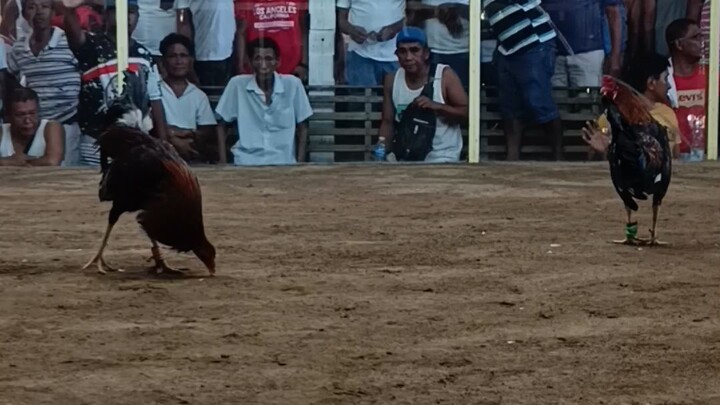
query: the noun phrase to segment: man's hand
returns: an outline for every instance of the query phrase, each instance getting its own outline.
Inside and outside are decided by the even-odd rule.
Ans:
[[[464,28],[456,4],[450,3],[443,3],[437,7],[435,14],[439,22],[446,26],[451,35],[457,38],[462,35]]]
[[[194,131],[186,130],[171,126],[168,128],[169,132],[169,142],[184,159],[188,160],[196,158],[201,154],[194,148],[195,136]]]
[[[610,137],[607,132],[602,130],[598,127],[597,123],[593,121],[594,122],[586,122],[586,126],[582,130],[582,137],[585,142],[594,150],[599,153],[604,153],[608,150],[610,139]]]
[[[361,44],[365,43],[368,38],[368,35],[367,31],[363,28],[359,26],[353,25],[351,25],[350,34],[351,39],[355,42],[359,44]]]
[[[382,28],[376,35],[376,40],[379,42],[384,42],[394,38],[397,33],[396,29],[393,27],[394,23],[393,25],[389,25]]]
[[[429,109],[433,111],[438,111],[441,107],[442,109],[442,104],[433,101],[429,98],[425,96],[419,96],[414,100],[414,104],[421,108],[425,109]]]

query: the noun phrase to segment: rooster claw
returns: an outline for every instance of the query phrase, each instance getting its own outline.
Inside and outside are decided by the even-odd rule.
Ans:
[[[91,265],[96,264],[98,273],[104,275],[108,272],[123,272],[124,270],[119,268],[115,268],[109,265],[105,262],[104,258],[100,257],[95,257],[85,265],[82,268],[82,270],[85,270],[91,266]]]
[[[180,268],[176,269],[167,265],[164,260],[162,261],[156,262],[155,266],[151,267],[149,271],[157,275],[163,274],[168,274],[177,276],[179,275],[183,275],[190,269],[184,268]]]
[[[669,243],[655,239],[650,239],[652,240],[647,241],[646,245],[649,246],[669,246]]]
[[[643,246],[647,244],[648,242],[647,240],[638,238],[627,238],[623,240],[613,240],[612,243],[617,244],[623,245],[638,246]]]

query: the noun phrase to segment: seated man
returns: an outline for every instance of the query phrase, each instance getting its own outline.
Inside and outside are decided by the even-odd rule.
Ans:
[[[0,136],[0,166],[59,166],[63,160],[64,150],[64,133],[63,126],[57,122],[44,119],[40,120],[38,112],[39,104],[39,97],[33,90],[26,88],[16,88],[10,96],[8,102],[9,111],[7,115],[9,122],[2,125],[2,132]]]
[[[240,75],[231,79],[217,104],[216,113],[223,121],[218,125],[219,141],[224,146],[227,126],[228,122],[237,121],[238,140],[231,149],[235,165],[285,165],[305,161],[307,136],[307,126],[304,122],[313,114],[308,97],[300,79],[294,76],[276,73],[279,51],[278,45],[270,38],[260,38],[248,43],[247,51],[254,70],[254,75]],[[223,163],[227,159],[224,155],[219,157]]]
[[[679,158],[681,138],[679,124],[674,111],[668,104],[667,94],[669,87],[668,81],[669,71],[669,63],[667,59],[657,54],[652,54],[641,58],[629,64],[623,78],[626,82],[641,93],[646,98],[649,111],[653,118],[666,128],[673,158]],[[597,120],[603,124],[589,123],[583,130],[583,138],[594,151],[604,154],[608,148],[611,134],[609,124],[603,115]]]
[[[434,76],[430,76],[430,53],[424,31],[416,27],[405,27],[396,38],[397,49],[396,53],[401,66],[396,73],[386,75],[384,82],[384,94],[382,120],[379,132],[380,137],[384,137],[387,143],[385,148],[390,150],[397,125],[400,121],[400,116],[407,107],[413,103],[422,108],[432,110],[437,117],[435,133],[432,142],[432,149],[425,157],[424,162],[454,162],[459,160],[463,144],[460,125],[468,120],[468,97],[459,78],[449,66],[437,63]],[[430,81],[434,82],[432,98],[421,95],[424,85]]]
[[[200,153],[195,149],[193,144],[200,146],[212,145],[213,149],[217,143],[209,141],[215,137],[215,127],[217,123],[206,94],[196,86],[187,80],[192,70],[194,51],[192,41],[184,35],[173,33],[164,38],[159,46],[166,75],[161,83],[162,93],[162,100],[168,126],[169,135],[177,150],[184,159],[191,160],[200,157]],[[202,160],[216,160],[207,156],[202,156]],[[217,152],[213,152],[212,156],[217,156]]]

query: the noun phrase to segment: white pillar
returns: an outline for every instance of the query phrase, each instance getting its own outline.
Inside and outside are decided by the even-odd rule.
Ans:
[[[481,126],[480,117],[481,107],[480,105],[481,95],[481,20],[482,11],[480,0],[470,1],[470,35],[469,39],[470,43],[469,80],[469,118],[468,145],[468,157],[469,163],[478,163],[480,156],[480,130]]]
[[[334,62],[336,15],[336,0],[309,0],[310,28],[308,41],[309,47],[308,53],[309,75],[308,81],[310,86],[334,86],[335,82],[334,75]],[[335,123],[331,121],[312,121],[309,133],[309,144],[334,144],[334,136],[312,136],[313,130],[328,133],[332,133]],[[332,162],[335,154],[331,152],[310,152],[310,162]],[[313,105],[314,112],[334,112],[334,104],[321,105]],[[326,91],[312,91],[309,96],[334,96],[334,91],[328,90]]]
[[[720,125],[718,121],[720,98],[720,86],[718,81],[720,72],[720,0],[712,0],[711,5],[710,30],[709,70],[708,103],[707,115],[706,119],[708,124],[707,129],[708,136],[707,140],[708,160],[717,160],[718,132]]]

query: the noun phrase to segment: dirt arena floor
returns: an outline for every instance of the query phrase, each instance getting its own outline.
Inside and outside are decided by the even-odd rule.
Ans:
[[[209,278],[195,257],[168,252],[171,264],[193,267],[192,275],[183,279],[158,278],[145,272],[150,245],[130,215],[123,216],[111,239],[106,259],[127,271],[103,276],[79,268],[96,252],[110,206],[97,202],[98,174],[92,171],[1,170],[0,180],[0,404],[284,404],[720,404],[720,164],[679,165],[661,216],[660,235],[671,247],[639,249],[607,243],[623,236],[624,211],[610,184],[606,164],[533,164],[429,167],[350,166],[259,169],[197,169],[204,191],[207,232],[219,251],[217,277]],[[651,210],[644,204],[639,218],[642,234],[647,234]]]

